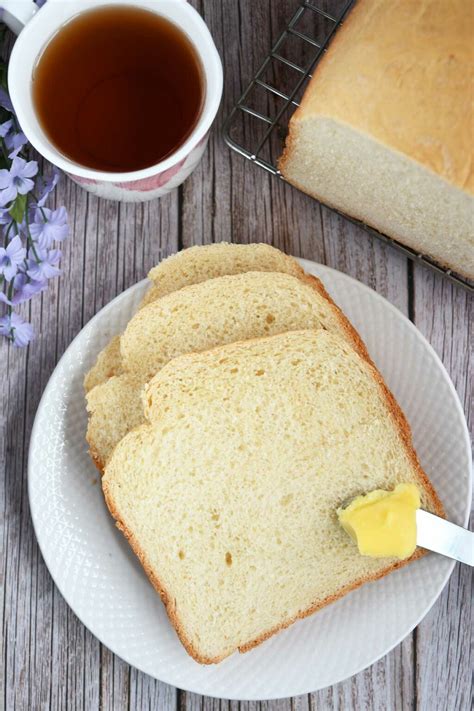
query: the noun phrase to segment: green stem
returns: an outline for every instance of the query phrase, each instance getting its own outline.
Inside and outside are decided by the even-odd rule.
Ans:
[[[5,244],[9,243],[8,242],[8,237],[11,229],[13,225],[13,220],[9,225],[5,234]]]
[[[43,207],[38,205],[37,204],[37,209],[39,209],[45,223],[49,221],[47,217]],[[30,194],[35,202],[38,203],[38,199],[35,193],[31,192]]]
[[[13,296],[13,278],[9,284],[9,285],[7,293],[7,297],[10,302]],[[7,314],[11,317],[12,309],[13,311],[12,306],[8,305],[7,306]],[[13,328],[12,330],[12,341],[13,339]]]
[[[36,251],[35,246],[33,240],[31,236],[28,217],[28,203],[27,203],[25,211],[25,222],[27,234],[27,243],[29,248],[31,248],[37,262],[41,261]]]

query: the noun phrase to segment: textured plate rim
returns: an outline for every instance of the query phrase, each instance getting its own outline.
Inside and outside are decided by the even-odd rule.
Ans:
[[[34,532],[42,556],[52,580],[67,604],[79,620],[98,641],[128,664],[133,667],[157,680],[172,686],[176,686],[172,679],[162,679],[146,670],[139,664],[131,660],[121,652],[115,650],[115,645],[111,645],[89,627],[77,613],[64,591],[63,586],[58,584],[51,570],[48,560],[45,555],[37,528],[37,520],[31,494],[33,476],[32,471],[32,452],[42,411],[46,406],[50,390],[54,387],[62,361],[79,338],[83,338],[93,327],[95,323],[122,300],[126,300],[130,293],[145,287],[150,281],[145,278],[130,287],[118,295],[95,314],[77,334],[66,349],[56,365],[43,392],[36,412],[31,434],[28,454],[27,481],[29,505]],[[319,271],[325,272],[337,279],[347,280],[371,298],[378,300],[397,318],[402,320],[429,353],[442,373],[450,391],[460,418],[466,448],[469,453],[469,466],[467,482],[467,493],[464,513],[463,526],[467,526],[471,509],[473,478],[470,437],[463,408],[451,378],[440,358],[429,342],[414,324],[395,306],[383,296],[368,286],[343,272],[313,261],[302,258],[294,258],[310,273],[320,277]],[[333,679],[331,686],[350,678],[371,666],[388,654],[406,638],[428,613],[436,602],[444,589],[455,567],[454,559],[450,564],[435,593],[413,624],[400,635],[393,644],[348,676],[344,674]],[[217,696],[206,688],[205,695],[215,698],[223,698],[231,700],[254,701],[274,700],[316,692],[331,685],[310,689],[304,688],[294,688],[289,696],[269,695],[264,697],[246,694],[238,697],[231,694],[224,696]],[[184,687],[189,693],[203,694],[202,689],[192,685]],[[179,688],[184,688],[182,682]]]

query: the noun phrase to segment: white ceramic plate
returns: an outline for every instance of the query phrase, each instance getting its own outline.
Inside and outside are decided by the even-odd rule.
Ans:
[[[29,499],[35,530],[44,559],[58,588],[77,616],[104,644],[130,664],[160,680],[186,690],[218,697],[252,700],[285,697],[309,692],[331,685],[362,670],[392,649],[417,625],[437,599],[455,564],[434,553],[379,581],[367,585],[286,630],[246,654],[236,654],[215,666],[200,666],[187,655],[169,623],[163,607],[122,535],[116,530],[103,502],[97,473],[88,456],[85,440],[86,418],[82,385],[84,375],[110,337],[122,331],[136,308],[148,284],[145,280],[119,296],[95,316],[74,340],[58,364],[43,395],[34,423],[29,456]],[[372,290],[345,275],[321,265],[300,260],[306,270],[319,276],[362,336],[371,355],[410,420],[418,453],[444,504],[450,520],[466,526],[471,494],[471,462],[469,437],[462,408],[448,375],[428,342],[398,310]]]

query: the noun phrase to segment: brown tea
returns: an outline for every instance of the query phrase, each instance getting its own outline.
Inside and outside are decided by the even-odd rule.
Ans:
[[[33,98],[38,118],[49,139],[64,156],[86,167],[111,172],[133,171],[151,166],[173,153],[188,137],[198,121],[203,104],[204,80],[200,60],[191,42],[179,28],[159,15],[147,10],[124,5],[114,5],[82,13],[69,21],[51,40],[40,55],[33,77]]]

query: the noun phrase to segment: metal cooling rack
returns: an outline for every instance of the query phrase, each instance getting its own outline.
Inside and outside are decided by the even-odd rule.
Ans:
[[[312,2],[302,0],[298,8],[277,40],[225,121],[223,132],[225,141],[233,150],[280,179],[285,180],[277,167],[277,159],[281,155],[288,129],[289,118],[296,108],[315,67],[355,0],[318,0],[319,6]],[[376,238],[390,245],[415,262],[421,263],[474,294],[474,283],[439,265],[428,256],[421,254],[354,218],[333,208],[328,208],[351,222],[362,227]],[[323,2],[329,10],[323,9]]]

